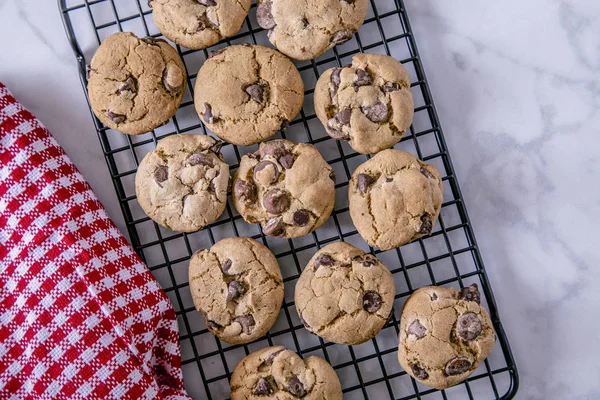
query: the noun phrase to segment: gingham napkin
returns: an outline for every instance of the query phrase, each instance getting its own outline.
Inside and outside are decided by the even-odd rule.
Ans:
[[[188,399],[183,387],[176,315],[168,299],[153,277],[116,228],[84,179],[62,149],[40,122],[14,99],[0,82],[0,399],[39,399],[49,398],[122,399]]]

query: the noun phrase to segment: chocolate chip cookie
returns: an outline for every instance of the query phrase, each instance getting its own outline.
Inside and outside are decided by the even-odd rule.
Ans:
[[[246,221],[253,224],[260,223],[265,235],[292,238],[301,237],[319,228],[327,219],[333,210],[335,199],[335,176],[332,169],[314,146],[307,144],[295,144],[286,140],[275,140],[261,143],[258,151],[243,156],[234,178],[232,194],[233,204]]]
[[[235,237],[221,240],[207,250],[196,252],[190,260],[189,273],[189,281],[192,297],[196,308],[202,315],[206,326],[210,332],[226,342],[233,344],[248,343],[261,337],[271,328],[278,316],[284,295],[284,287],[280,270],[276,259],[267,247],[250,238]]]
[[[374,337],[384,326],[391,314],[395,295],[394,279],[387,267],[376,258],[347,243],[337,242],[320,249],[311,259],[298,280],[295,289],[295,304],[301,320],[308,330],[334,343],[351,345],[362,343]]]
[[[88,69],[88,92],[91,106],[95,114],[104,125],[124,133],[133,135],[145,133],[165,123],[176,113],[185,91],[186,69],[176,50],[163,40],[149,37],[142,39],[136,37],[133,33],[124,32],[114,34],[105,39],[95,54]]]
[[[168,38],[179,45],[192,49],[203,49],[237,33],[241,27],[249,11],[251,4],[251,0],[151,0],[147,3],[153,8],[153,15],[154,21],[159,30]]]
[[[495,335],[488,312],[480,304],[480,296],[478,286],[474,284],[459,291],[452,288],[432,287],[425,287],[417,290],[409,297],[404,306],[400,324],[399,347],[398,358],[401,365],[410,375],[424,384],[437,389],[443,389],[458,384],[470,376],[492,351],[495,341]]]
[[[414,107],[408,74],[400,62],[389,56],[376,54],[357,54],[352,59],[352,64],[343,68],[332,68],[325,71],[320,77],[315,87],[314,100],[316,113],[329,135],[336,140],[347,140],[352,148],[359,153],[368,154],[376,153],[399,142],[413,121]]]
[[[141,207],[148,216],[161,225],[178,232],[193,232],[199,230],[220,217],[226,207],[228,183],[230,178],[228,165],[224,162],[220,151],[221,143],[209,136],[198,134],[182,134],[167,137],[161,140],[154,151],[147,154],[140,164],[135,178],[137,198]]]
[[[424,163],[409,153],[394,149],[388,149],[381,152],[358,167],[354,172],[349,183],[349,207],[351,218],[358,231],[369,245],[387,250],[403,245],[431,233],[440,212],[443,196],[443,184],[439,173],[435,166]]]
[[[238,145],[251,145],[273,136],[277,131],[285,129],[302,108],[304,96],[304,86],[299,73],[291,61],[280,53],[269,48],[253,45],[237,45],[229,47],[210,58],[203,64],[197,76],[195,88],[195,103],[196,109],[202,120],[209,129],[225,141]]]
[[[309,0],[305,1],[289,0],[259,0],[257,10],[257,22],[262,28],[267,29],[270,42],[280,51],[289,57],[299,60],[309,60],[317,57],[336,45],[348,41],[364,22],[368,8],[368,0]]]
[[[295,353],[281,346],[273,346],[256,351],[247,356],[238,363],[232,375],[230,383],[232,400],[261,399],[269,400],[280,399],[297,399],[302,398],[308,400],[342,400],[342,393],[340,381],[332,367],[323,359],[315,356],[311,356],[304,360]]]

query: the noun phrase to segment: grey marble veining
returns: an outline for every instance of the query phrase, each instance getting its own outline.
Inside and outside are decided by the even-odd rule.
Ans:
[[[600,164],[600,2],[589,0],[569,1],[549,0],[466,1],[406,0],[411,22],[452,157],[522,380],[518,399],[600,399],[600,339],[596,333],[600,328],[600,237],[594,227],[600,220]],[[126,231],[77,74],[77,67],[65,35],[54,0],[0,0],[0,78],[20,101],[43,121],[87,178],[121,230]]]

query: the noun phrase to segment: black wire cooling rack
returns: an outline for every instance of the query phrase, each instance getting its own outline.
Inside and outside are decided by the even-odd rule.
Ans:
[[[194,110],[192,95],[196,74],[209,51],[232,44],[247,43],[269,45],[266,33],[256,25],[255,4],[238,34],[206,50],[194,51],[176,46],[188,70],[187,91],[177,114],[164,126],[144,135],[130,136],[108,129],[94,117],[94,122],[125,220],[132,245],[144,260],[171,300],[178,314],[184,379],[189,394],[198,399],[223,399],[229,397],[229,378],[238,361],[251,352],[269,345],[282,344],[304,356],[319,355],[331,363],[340,377],[345,399],[511,399],[519,388],[517,370],[497,309],[447,149],[404,6],[401,0],[370,0],[369,13],[364,25],[352,40],[331,50],[316,60],[296,63],[306,86],[305,103],[300,115],[285,132],[277,135],[294,141],[313,143],[333,167],[337,175],[335,211],[325,225],[310,235],[294,240],[265,237],[258,226],[247,224],[229,203],[223,216],[204,230],[190,234],[175,233],[156,224],[143,213],[136,200],[134,178],[138,162],[165,136],[187,132],[208,133]],[[331,67],[346,65],[357,52],[386,53],[401,61],[411,76],[411,88],[415,102],[415,118],[410,130],[396,147],[411,152],[439,169],[443,177],[444,201],[438,223],[430,236],[394,250],[383,252],[369,248],[355,229],[349,216],[347,187],[352,171],[368,158],[353,151],[346,143],[335,141],[326,134],[313,109],[314,86],[320,73]],[[431,389],[417,382],[403,371],[397,362],[397,339],[400,313],[405,299],[417,288],[428,285],[462,287],[477,282],[484,293],[483,304],[488,306],[498,338],[492,354],[465,383],[442,391]],[[266,337],[248,345],[229,345],[217,339],[208,332],[194,308],[188,286],[188,260],[196,250],[209,247],[220,239],[233,235],[250,236],[267,245],[277,257],[284,277],[286,296],[279,318]],[[339,240],[347,241],[377,255],[392,271],[397,289],[394,316],[374,340],[357,346],[341,346],[323,340],[305,330],[296,313],[293,301],[293,287],[304,265],[321,246]],[[68,36],[78,61],[81,83],[86,87],[86,65],[103,39],[117,31],[130,31],[139,36],[161,36],[152,20],[151,9],[142,0],[59,0],[58,4]],[[227,145],[221,150],[234,172],[243,153],[256,151],[257,146],[241,147]]]

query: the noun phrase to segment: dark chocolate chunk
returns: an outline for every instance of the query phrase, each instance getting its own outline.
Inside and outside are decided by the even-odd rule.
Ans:
[[[369,186],[375,182],[375,178],[370,175],[362,173],[360,173],[357,178],[357,184],[359,192],[364,193],[368,190]]]
[[[258,173],[266,168],[272,168],[274,172],[273,171],[273,176],[271,180],[271,184],[272,184],[276,183],[279,179],[280,174],[279,169],[275,163],[268,161],[260,161],[254,168],[253,176],[255,181],[259,181],[258,178]]]
[[[186,165],[189,166],[194,166],[199,165],[211,167],[211,168],[214,167],[214,162],[211,156],[207,154],[201,153],[195,153],[190,156],[186,161]]]
[[[349,30],[344,30],[338,32],[333,35],[331,41],[334,45],[338,45],[343,43],[346,42],[351,39],[354,33],[353,31]]]
[[[334,170],[332,170],[329,175],[329,177],[335,184],[336,180],[336,174]]]
[[[454,358],[448,362],[445,368],[445,371],[448,376],[459,375],[463,373],[468,371],[472,366],[472,362],[465,357],[459,357]]]
[[[259,152],[261,159],[267,156],[271,156],[277,159],[282,156],[288,153],[286,149],[284,144],[280,141],[274,141],[264,142],[260,148],[260,152]]]
[[[276,237],[277,236],[282,236],[285,232],[285,226],[281,216],[277,216],[267,221],[263,228],[263,232],[267,235]]]
[[[251,334],[252,331],[255,325],[255,321],[252,315],[248,313],[248,315],[239,316],[234,319],[234,321],[239,323],[242,327],[242,331],[247,335]]]
[[[245,288],[243,284],[237,281],[234,280],[228,283],[228,291],[226,299],[227,302],[231,301],[236,298],[244,294],[246,289]]]
[[[255,84],[248,86],[245,90],[245,92],[249,95],[252,100],[259,104],[263,103],[264,97],[264,87],[260,84]]]
[[[127,79],[119,88],[117,92],[120,94],[125,91],[128,91],[134,94],[138,93],[138,83],[136,78],[132,76],[131,76],[127,78]]]
[[[288,392],[297,397],[303,398],[302,397],[306,396],[306,391],[303,384],[302,383],[297,376],[295,376],[288,382],[287,387]]]
[[[214,331],[219,331],[222,327],[222,326],[215,322],[208,319],[208,317],[206,313],[202,313],[203,322],[208,329]]]
[[[126,119],[127,118],[126,115],[118,114],[115,113],[111,111],[107,111],[106,114],[107,117],[113,122],[117,124],[124,122]]]
[[[424,337],[427,331],[426,327],[422,325],[418,319],[416,319],[408,326],[407,330],[407,334],[410,335],[414,335],[419,339]]]
[[[149,36],[141,39],[141,40],[147,44],[157,46],[159,46],[159,43],[162,42],[167,43],[166,40],[160,38],[156,38]]]
[[[210,152],[211,151],[221,158],[222,155],[220,151],[224,143],[225,142],[219,141],[215,141],[217,142],[213,145],[209,147]]]
[[[258,24],[261,28],[269,30],[272,29],[276,26],[271,10],[272,4],[269,0],[261,3],[257,7],[257,15],[256,15]]]
[[[463,288],[460,292],[460,298],[467,301],[473,301],[479,304],[480,302],[480,294],[477,283],[474,283],[468,287]]]
[[[162,187],[160,184],[168,179],[168,167],[164,165],[160,165],[154,172],[154,180]]]
[[[438,297],[436,293],[433,293],[431,296],[431,300],[434,301],[438,299]]]
[[[212,108],[208,103],[204,103],[205,110],[202,115],[204,122],[208,124],[212,124],[214,123],[216,119],[213,115]]]
[[[264,364],[268,366],[272,365],[273,362],[276,356],[285,351],[285,348],[284,348],[271,353],[263,362]]]
[[[374,313],[380,309],[382,300],[380,295],[378,293],[371,291],[367,291],[363,297],[363,307],[366,311],[370,313]]]
[[[310,218],[310,213],[306,210],[297,210],[293,215],[293,220],[295,225],[300,226],[304,226],[309,222]]]
[[[162,80],[163,84],[166,89],[170,94],[175,95],[179,94],[183,88],[183,78],[180,85],[174,86],[173,82],[179,82],[179,79],[183,77],[181,75],[181,71],[174,63],[168,63],[163,72]]]
[[[371,267],[375,265],[376,265],[377,260],[375,258],[368,255],[367,255],[363,261],[362,264],[363,267]]]
[[[425,214],[421,216],[421,222],[422,220],[421,226],[418,233],[426,235],[428,235],[431,233],[433,226],[433,222],[431,216],[427,214]]]
[[[258,382],[253,391],[254,396],[255,395],[266,395],[271,394],[274,392],[272,387],[268,380],[263,377],[261,377]]]
[[[254,183],[239,179],[235,181],[234,189],[234,193],[237,198],[245,204],[250,204],[255,202],[257,198],[257,194],[256,187]]]
[[[294,155],[290,153],[284,155],[279,158],[279,162],[285,169],[289,169],[293,166],[294,160]]]
[[[306,29],[308,27],[309,23],[308,19],[304,17],[301,21],[304,29]],[[305,51],[304,49],[303,52]]]
[[[343,125],[338,121],[336,117],[332,117],[327,123],[325,128],[328,135],[337,140],[349,140],[349,136],[342,130]]]
[[[413,375],[416,379],[423,380],[427,379],[429,377],[428,373],[426,369],[416,364],[412,364],[411,367],[413,374]]]
[[[209,59],[223,53],[227,48],[225,48],[227,47],[216,50],[210,51],[208,53],[208,59]]]
[[[200,4],[206,6],[216,6],[217,4],[218,3],[214,0],[195,0]]]
[[[222,265],[222,270],[225,275],[232,275],[228,273],[232,265],[232,261],[229,259],[227,259]]]
[[[383,91],[387,93],[400,90],[400,85],[394,82],[386,82],[383,86]]]
[[[351,118],[352,110],[351,108],[345,108],[345,109],[339,112],[335,115],[335,118],[343,125],[349,125],[350,123]]]
[[[378,101],[373,104],[366,106],[361,107],[361,110],[369,120],[376,123],[384,121],[387,117],[388,113],[388,109],[387,105],[380,101]]]
[[[481,321],[477,315],[469,312],[464,314],[458,319],[457,324],[457,333],[460,338],[464,341],[471,341],[477,338],[481,334],[482,330],[482,325]]]
[[[371,78],[370,74],[366,71],[362,69],[357,69],[356,74],[356,78],[354,82],[354,86],[356,87],[365,86],[371,84],[372,79]]]
[[[315,269],[319,269],[322,266],[331,266],[333,265],[335,261],[331,256],[326,254],[322,254],[317,257],[314,262],[315,266]]]
[[[290,205],[290,197],[288,193],[279,189],[273,189],[266,193],[263,199],[263,206],[269,214],[279,215],[286,211]]]

